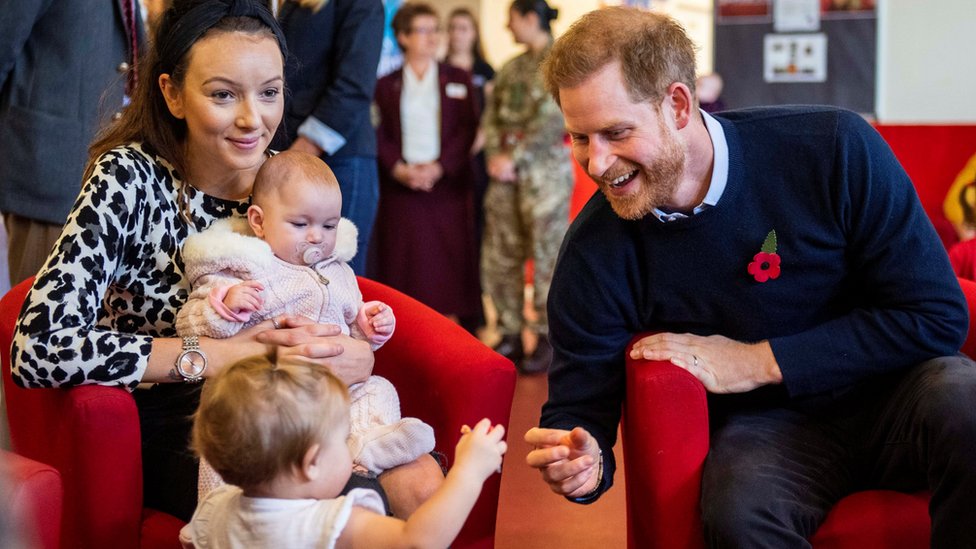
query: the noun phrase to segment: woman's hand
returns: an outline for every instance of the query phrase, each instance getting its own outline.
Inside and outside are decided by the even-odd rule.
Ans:
[[[440,178],[443,176],[443,170],[438,162],[434,162],[421,164],[407,164],[399,160],[394,166],[391,174],[393,178],[411,190],[422,192],[429,192]]]
[[[280,316],[257,325],[264,328],[254,336],[257,342],[277,346],[278,358],[290,358],[321,365],[327,368],[347,385],[365,380],[371,374],[374,360],[368,342],[358,340],[342,334],[339,326],[331,324],[320,324],[304,317],[292,316]]]
[[[432,190],[438,181],[442,178],[444,173],[443,168],[438,161],[429,162],[417,165],[417,168],[420,174],[420,190],[428,192]]]

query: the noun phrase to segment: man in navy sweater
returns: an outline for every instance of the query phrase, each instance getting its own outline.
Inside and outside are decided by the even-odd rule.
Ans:
[[[601,189],[578,216],[563,243],[549,298],[550,331],[555,353],[540,425],[525,434],[535,449],[526,457],[555,492],[580,503],[592,502],[611,486],[615,466],[612,452],[625,389],[624,352],[634,333],[659,332],[636,343],[632,356],[669,361],[693,374],[708,390],[712,432],[702,483],[702,507],[706,541],[713,547],[804,547],[835,502],[865,481],[877,487],[932,489],[933,547],[964,547],[976,538],[976,443],[976,363],[957,353],[967,333],[967,308],[950,264],[905,172],[879,135],[856,114],[831,108],[768,108],[729,112],[713,117],[697,109],[693,45],[679,26],[663,15],[613,7],[584,15],[555,45],[543,69],[547,84],[563,111],[576,158]]]

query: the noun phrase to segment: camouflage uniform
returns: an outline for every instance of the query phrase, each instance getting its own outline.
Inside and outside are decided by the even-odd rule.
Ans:
[[[482,120],[486,138],[485,150],[488,157],[500,153],[509,153],[515,162],[517,182],[490,181],[485,198],[485,227],[482,249],[481,269],[483,290],[491,297],[498,312],[498,329],[503,336],[519,334],[523,326],[524,264],[527,259],[534,259],[534,306],[539,315],[539,323],[532,328],[540,334],[548,334],[546,302],[557,254],[568,225],[569,205],[574,183],[570,156],[564,141],[564,121],[558,106],[544,88],[539,66],[549,47],[538,54],[524,53],[506,63],[496,75],[494,88]]]

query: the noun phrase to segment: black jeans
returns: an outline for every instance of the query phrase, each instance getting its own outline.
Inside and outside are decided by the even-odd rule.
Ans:
[[[197,497],[198,462],[189,447],[192,416],[199,404],[201,384],[174,384],[158,384],[149,389],[137,389],[133,394],[139,411],[142,442],[142,455],[144,506],[169,513],[188,522],[196,507]]]
[[[938,358],[914,367],[901,377],[880,379],[874,386],[822,410],[791,406],[733,412],[716,422],[702,480],[702,512],[706,542],[709,547],[805,548],[833,504],[849,493],[871,487],[907,491],[931,489],[932,548],[976,548],[976,364],[964,356]]]
[[[190,521],[197,504],[198,461],[189,447],[192,416],[199,404],[201,384],[159,384],[150,389],[134,391],[134,395],[139,412],[142,437],[142,446],[144,506],[171,514],[186,522]],[[343,495],[353,488],[369,488],[378,492],[383,501],[388,513],[390,508],[384,491],[376,478],[353,475],[342,491]]]

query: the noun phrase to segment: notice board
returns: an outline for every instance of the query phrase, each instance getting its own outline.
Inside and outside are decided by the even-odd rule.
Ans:
[[[839,106],[870,116],[875,112],[877,20],[875,0],[715,0],[714,68],[725,80],[721,98],[727,108],[791,104],[825,104]]]

